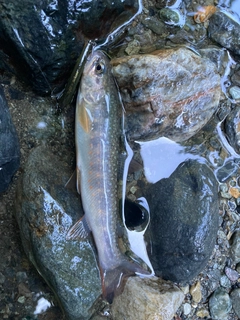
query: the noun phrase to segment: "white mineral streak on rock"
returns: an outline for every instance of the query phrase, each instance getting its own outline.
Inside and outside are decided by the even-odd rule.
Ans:
[[[172,283],[156,277],[142,279],[138,277],[132,277],[128,279],[122,294],[115,298],[112,307],[113,320],[125,319],[132,320],[171,320],[183,301],[184,295],[180,289]]]

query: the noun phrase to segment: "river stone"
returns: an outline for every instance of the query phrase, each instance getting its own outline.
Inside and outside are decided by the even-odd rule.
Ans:
[[[150,320],[171,320],[183,301],[184,295],[180,289],[169,281],[165,281],[156,277],[142,279],[138,277],[130,277],[127,281],[122,294],[114,299],[112,310],[113,320],[127,319]]]
[[[162,179],[156,183],[149,186],[145,196],[150,207],[150,213],[151,217],[150,224],[151,248],[149,250],[150,259],[156,274],[164,279],[183,283],[192,279],[200,273],[206,265],[214,248],[217,236],[219,216],[218,215],[219,208],[218,203],[218,186],[214,175],[207,165],[194,160],[189,160],[180,164],[170,177]]]
[[[19,166],[20,162],[20,152],[18,139],[16,131],[14,126],[12,122],[6,99],[2,88],[0,85],[0,193],[5,192],[14,174],[17,170]]]
[[[69,169],[66,164],[61,161],[59,157],[49,152],[46,148],[41,146],[35,149],[30,155],[25,167],[24,173],[17,190],[17,195],[16,216],[20,231],[22,242],[27,256],[54,292],[68,319],[73,320],[89,319],[95,310],[92,305],[101,294],[101,283],[100,276],[95,255],[94,245],[88,240],[76,241],[66,241],[66,234],[69,229],[80,217],[83,213],[78,195],[65,188],[64,186],[71,174]]]
[[[216,289],[209,300],[209,305],[211,316],[213,319],[226,320],[228,319],[228,315],[231,310],[232,306],[230,298],[228,294],[224,289],[220,288]]]
[[[222,12],[216,12],[209,20],[208,32],[210,37],[213,41],[218,43],[222,46],[230,50],[239,55],[240,53],[240,40],[239,36],[240,30],[240,25],[228,16]]]
[[[240,261],[240,231],[238,230],[234,232],[230,240],[230,244],[231,244],[230,250],[231,258],[233,259],[234,263],[239,263]]]
[[[231,293],[230,296],[232,303],[233,308],[239,319],[240,317],[240,302],[239,304],[240,298],[240,288],[238,288],[234,289]]]
[[[225,131],[230,144],[234,149],[237,153],[240,153],[240,107],[235,107],[227,117],[224,123]]]
[[[80,0],[64,1],[57,1],[47,0],[43,1],[35,0],[4,0],[0,2],[0,55],[1,59],[0,66],[16,73],[19,77],[27,82],[38,93],[42,95],[50,93],[53,89],[58,90],[65,84],[82,49],[85,41],[98,39],[100,40],[105,39],[108,34],[121,24],[129,20],[138,9],[139,4],[137,0],[105,0],[103,3],[98,0],[84,1]]]
[[[198,132],[208,121],[218,107],[221,92],[220,77],[216,70],[214,63],[206,58],[202,58],[186,48],[179,48],[177,49],[168,49],[156,51],[152,54],[136,55],[128,57],[117,58],[112,60],[113,72],[119,86],[124,106],[126,110],[126,132],[129,138],[133,140],[148,140],[157,138],[163,136],[170,138],[176,142],[185,141]]]

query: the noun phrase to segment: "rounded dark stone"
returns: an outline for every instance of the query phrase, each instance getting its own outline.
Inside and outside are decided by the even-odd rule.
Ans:
[[[20,162],[20,152],[18,139],[16,131],[11,119],[10,113],[8,107],[6,99],[2,88],[0,86],[0,193],[6,190],[14,174],[17,170],[19,166]]]
[[[194,160],[189,160],[179,165],[173,174],[167,179],[163,179],[148,188],[146,197],[150,208],[150,228],[151,242],[150,259],[157,275],[165,279],[177,282],[185,282],[190,280],[201,272],[207,263],[213,250],[217,235],[219,215],[218,214],[218,186],[214,175],[207,165]]]
[[[239,39],[240,28],[239,24],[222,12],[216,12],[209,20],[209,25],[208,30],[210,38],[214,41],[218,43],[222,46],[232,51],[237,54],[240,54],[240,37]]]

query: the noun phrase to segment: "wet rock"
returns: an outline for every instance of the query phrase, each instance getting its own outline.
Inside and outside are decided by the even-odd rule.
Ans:
[[[234,149],[237,153],[240,153],[240,107],[235,107],[227,117],[224,124],[225,130],[226,133],[230,144]]]
[[[90,39],[103,39],[121,23],[126,22],[138,10],[138,1],[132,0],[120,0],[114,1],[114,6],[112,1],[105,1],[104,5],[97,0],[87,1],[76,0],[59,2],[47,0],[48,1],[26,0],[19,1],[9,0],[5,0],[0,2],[0,46],[1,66],[11,70],[33,87],[35,91],[42,95],[49,93],[56,87],[58,88],[65,84],[66,80],[69,76],[76,61],[83,47],[84,42]]]
[[[177,49],[160,50],[150,54],[119,58],[112,61],[113,69],[113,73],[118,83],[123,101],[126,111],[126,130],[127,134],[131,139],[144,140],[165,136],[175,141],[183,141],[188,139],[201,129],[208,121],[217,108],[219,101],[221,89],[220,86],[220,77],[216,72],[214,64],[208,59],[202,58],[186,48],[181,48]]]
[[[112,308],[113,319],[117,320],[120,319],[136,319],[143,320],[147,319],[152,320],[171,320],[183,301],[184,295],[180,289],[171,283],[155,277],[147,279],[142,279],[138,277],[130,277],[125,286],[123,293],[114,300]]]
[[[230,240],[231,245],[230,249],[230,253],[232,258],[235,263],[239,263],[240,261],[240,231],[235,231]]]
[[[209,306],[212,319],[227,320],[228,314],[231,310],[232,306],[230,298],[228,294],[224,289],[220,288],[218,288],[213,294],[210,298],[209,302]]]
[[[17,170],[19,166],[20,162],[20,153],[18,139],[16,131],[11,119],[6,99],[2,88],[0,86],[0,193],[6,191],[7,188],[13,176]]]
[[[16,218],[19,225],[22,242],[27,255],[38,271],[55,293],[68,319],[72,320],[83,319],[89,319],[94,311],[93,304],[100,295],[101,291],[100,277],[94,251],[94,247],[89,240],[77,241],[66,241],[66,233],[72,225],[82,214],[81,204],[78,196],[64,187],[71,173],[69,168],[56,156],[51,153],[44,147],[37,147],[30,155],[25,168],[25,172],[17,190]]]
[[[157,183],[150,185],[146,193],[146,198],[150,207],[151,216],[150,229],[152,243],[150,257],[153,267],[157,275],[169,280],[180,282],[185,282],[195,277],[206,265],[214,247],[216,241],[218,226],[218,187],[214,175],[207,165],[199,163],[194,160],[188,160],[180,165],[168,179],[162,179]]]
[[[222,46],[232,51],[237,54],[240,54],[240,40],[239,36],[240,30],[240,25],[228,16],[222,12],[217,12],[210,18],[209,23],[209,25],[208,30],[210,38],[214,41],[218,43]]]
[[[172,9],[167,7],[168,8],[164,8],[159,11],[159,15],[162,20],[167,24],[177,26],[183,25],[185,21],[185,20],[182,15],[180,10],[176,9]]]
[[[238,317],[240,318],[240,303],[239,305],[240,297],[240,288],[237,288],[235,289],[231,292],[230,296],[232,303],[233,308]]]

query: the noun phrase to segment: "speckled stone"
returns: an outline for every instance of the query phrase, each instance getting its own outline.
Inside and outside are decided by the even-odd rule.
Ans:
[[[25,166],[24,174],[19,182],[17,193],[16,208],[16,216],[24,249],[29,259],[56,295],[57,299],[64,311],[68,320],[88,320],[96,310],[92,307],[101,294],[101,282],[93,243],[87,239],[80,241],[66,241],[66,235],[69,229],[80,217],[83,213],[81,207],[81,203],[78,195],[72,191],[68,190],[65,185],[71,175],[71,170],[58,156],[53,155],[46,147],[42,146],[33,150]]]
[[[238,317],[240,318],[240,302],[239,304],[240,300],[240,288],[238,288],[234,289],[231,293],[230,296],[232,303],[233,308]]]
[[[115,298],[112,307],[113,320],[127,319],[150,320],[171,320],[183,301],[184,295],[180,289],[170,282],[155,277],[142,279],[138,277],[129,278],[121,295]]]
[[[230,311],[231,311],[232,305],[229,295],[224,289],[220,288],[218,288],[212,295],[210,298],[209,302],[209,306],[212,319],[226,320]]]
[[[218,106],[221,92],[220,81],[220,77],[217,72],[214,64],[208,59],[202,58],[186,48],[176,48],[178,49],[159,50],[149,54],[134,55],[129,57],[116,58],[111,61],[113,68],[113,73],[119,86],[123,102],[126,112],[126,133],[129,138],[133,140],[144,140],[155,139],[162,136],[169,138],[175,141],[185,141],[199,131],[209,120]]]
[[[239,24],[222,12],[217,12],[210,18],[209,23],[209,25],[208,30],[210,38],[215,42],[219,43],[222,46],[232,51],[237,54],[240,54],[240,37],[239,39],[240,28]]]

